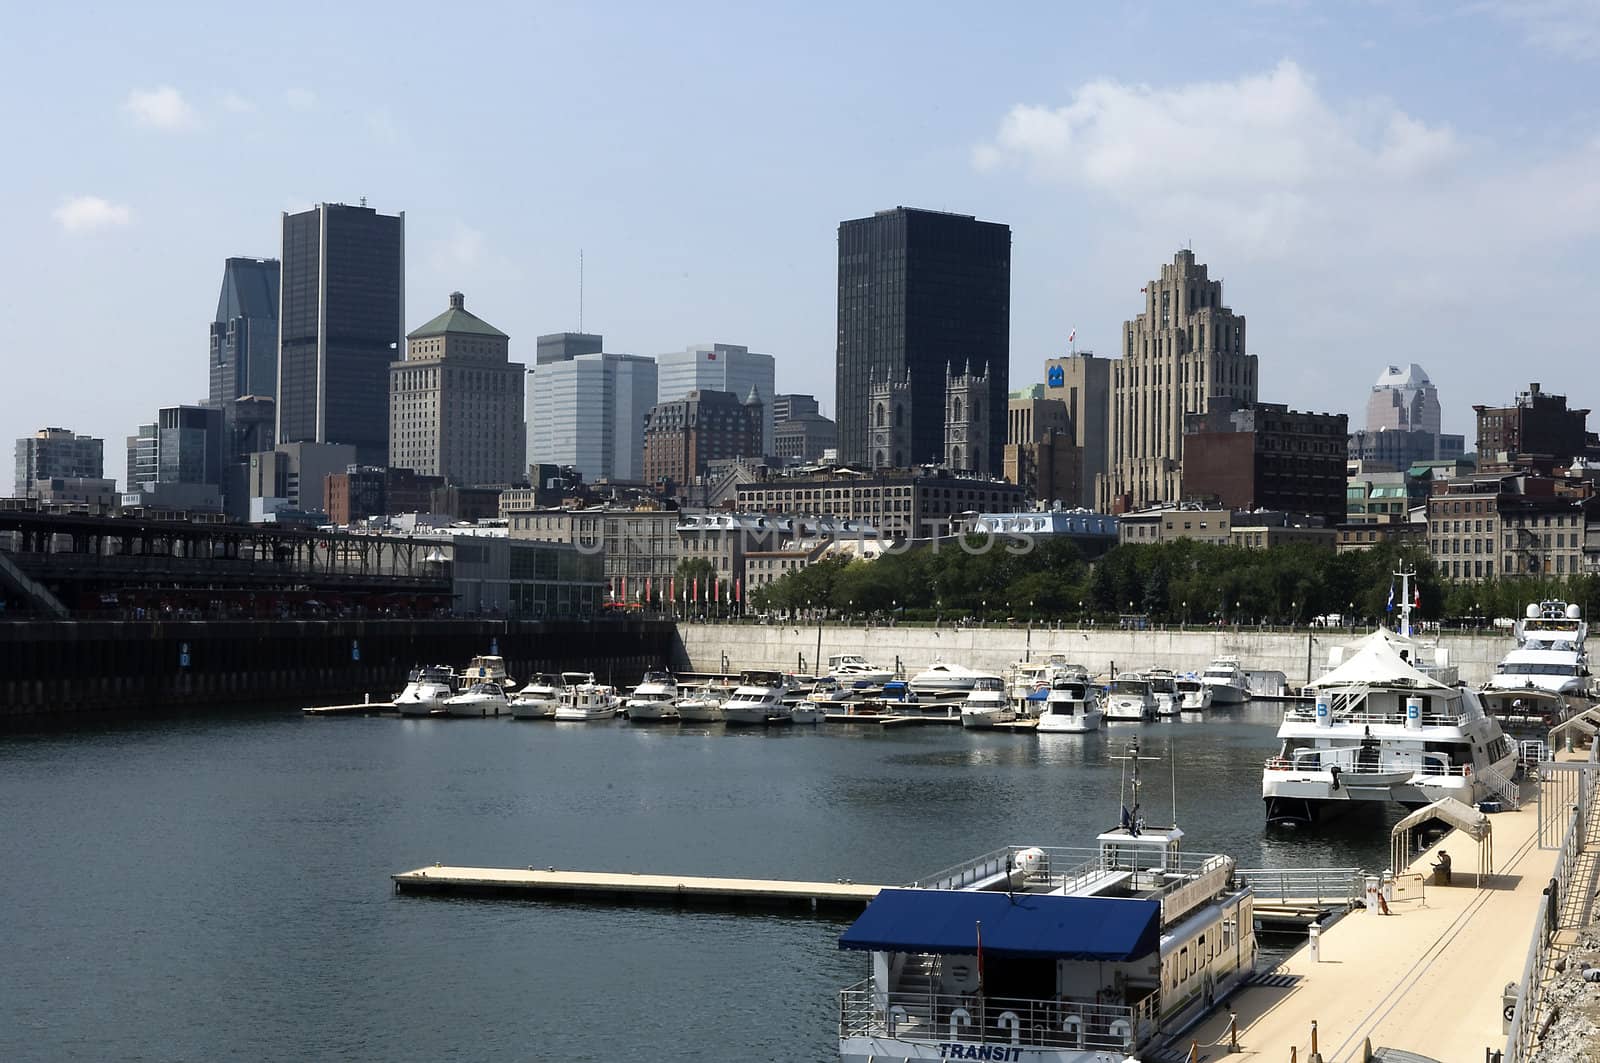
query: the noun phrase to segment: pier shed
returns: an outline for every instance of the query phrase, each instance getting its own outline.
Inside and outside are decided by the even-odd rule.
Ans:
[[[1400,869],[1406,867],[1410,860],[1412,833],[1426,823],[1438,821],[1455,828],[1474,839],[1478,844],[1478,865],[1476,883],[1481,888],[1493,868],[1492,824],[1484,813],[1451,797],[1444,797],[1407,815],[1391,829],[1391,868]]]

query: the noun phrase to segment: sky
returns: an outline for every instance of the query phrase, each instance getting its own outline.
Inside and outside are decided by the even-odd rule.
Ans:
[[[8,5],[0,47],[0,117],[9,133],[0,197],[6,215],[0,251],[0,440],[53,424],[105,437],[107,476],[123,476],[124,438],[163,406],[205,398],[207,337],[227,256],[278,257],[281,212],[337,201],[407,212],[407,326],[427,321],[460,289],[471,309],[512,336],[512,358],[532,362],[536,334],[579,328],[589,331],[605,334],[607,350],[652,355],[715,340],[775,355],[778,390],[814,393],[833,412],[837,223],[897,205],[949,210],[1011,225],[1013,236],[1011,386],[1038,381],[1075,328],[1078,348],[1116,355],[1121,324],[1141,309],[1140,288],[1186,245],[1224,282],[1224,302],[1246,317],[1263,400],[1363,419],[1368,391],[1386,364],[1419,362],[1440,388],[1446,430],[1473,436],[1471,404],[1504,404],[1535,380],[1581,407],[1600,406],[1593,373],[1600,308],[1590,281],[1600,209],[1600,0],[1319,3],[818,3],[797,4],[611,3]]]

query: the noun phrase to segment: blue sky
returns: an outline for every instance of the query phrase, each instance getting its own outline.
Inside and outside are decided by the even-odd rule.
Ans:
[[[652,355],[713,339],[775,354],[779,389],[816,393],[832,412],[836,223],[899,203],[964,212],[1013,226],[1012,381],[1033,381],[1075,326],[1080,347],[1115,354],[1120,324],[1139,309],[1139,287],[1188,242],[1247,320],[1265,400],[1356,414],[1385,363],[1419,361],[1440,387],[1447,429],[1470,433],[1470,404],[1503,402],[1535,380],[1587,407],[1600,403],[1590,370],[1600,323],[1587,255],[1600,228],[1600,3],[1492,0],[1465,4],[509,4],[12,6],[0,47],[10,164],[0,169],[6,240],[0,255],[0,317],[7,325],[0,440],[55,423],[106,437],[108,475],[122,475],[122,439],[159,406],[204,397],[206,333],[227,255],[277,256],[279,212],[337,200],[408,212],[408,321],[422,323],[459,287],[471,308],[512,335],[513,355],[530,361],[536,334],[578,327],[578,251],[586,262],[584,325],[618,351]]]

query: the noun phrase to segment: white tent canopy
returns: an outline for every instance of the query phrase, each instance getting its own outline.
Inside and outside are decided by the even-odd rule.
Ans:
[[[1441,683],[1417,669],[1400,652],[1410,644],[1381,630],[1355,644],[1355,653],[1337,667],[1308,685],[1312,689],[1366,685],[1407,685],[1425,689],[1451,689],[1445,684]]]
[[[1488,816],[1479,810],[1450,797],[1445,797],[1410,813],[1395,824],[1391,832],[1391,868],[1398,873],[1406,867],[1412,831],[1429,822],[1439,820],[1477,841],[1479,854],[1478,885],[1482,886],[1486,875],[1492,871],[1492,825]]]

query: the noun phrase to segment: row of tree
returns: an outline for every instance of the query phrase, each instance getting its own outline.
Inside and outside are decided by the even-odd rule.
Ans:
[[[1083,621],[1138,616],[1160,624],[1260,623],[1301,624],[1328,617],[1371,619],[1398,607],[1402,584],[1393,575],[1402,567],[1416,572],[1411,582],[1421,618],[1487,623],[1496,617],[1519,617],[1528,603],[1554,598],[1581,604],[1587,616],[1600,599],[1600,580],[1582,576],[1560,579],[1516,577],[1478,583],[1441,584],[1427,555],[1384,544],[1366,551],[1336,553],[1303,543],[1258,550],[1185,541],[1118,546],[1090,564],[1071,542],[1045,539],[1026,550],[1020,542],[970,538],[863,561],[829,560],[790,573],[749,595],[748,607],[756,611],[800,615],[824,610],[834,615]]]

